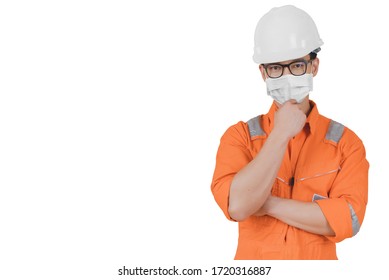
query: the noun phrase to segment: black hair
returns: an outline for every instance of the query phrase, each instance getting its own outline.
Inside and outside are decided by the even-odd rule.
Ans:
[[[317,56],[317,53],[322,49],[319,47],[309,53],[310,57],[310,60],[314,60]]]

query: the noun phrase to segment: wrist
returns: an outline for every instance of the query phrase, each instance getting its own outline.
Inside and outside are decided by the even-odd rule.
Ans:
[[[273,129],[270,134],[269,137],[269,141],[270,139],[274,142],[281,146],[286,146],[291,138],[283,132],[276,129]]]

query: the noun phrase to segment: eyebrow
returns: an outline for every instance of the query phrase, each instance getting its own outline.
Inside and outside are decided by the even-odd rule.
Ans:
[[[282,65],[286,65],[290,64],[294,62],[298,62],[303,61],[307,62],[308,61],[303,58],[299,58],[301,59],[297,59],[290,61],[292,62],[286,63],[282,63],[278,62],[274,63],[268,63],[263,65],[266,65],[277,64]]]

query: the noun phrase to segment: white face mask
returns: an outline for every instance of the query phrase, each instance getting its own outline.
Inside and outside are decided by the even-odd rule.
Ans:
[[[267,94],[271,96],[274,100],[281,104],[282,104],[289,100],[294,99],[300,104],[306,96],[313,90],[313,78],[312,74],[305,74],[300,76],[288,75],[284,75],[278,78],[266,78]]]

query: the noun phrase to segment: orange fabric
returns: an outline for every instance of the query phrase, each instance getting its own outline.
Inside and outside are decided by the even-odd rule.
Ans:
[[[313,201],[314,195],[318,195],[326,199],[316,200],[327,220],[334,231],[336,236],[329,237],[313,234],[288,225],[276,219],[269,216],[256,217],[252,216],[239,223],[239,238],[235,259],[337,259],[335,243],[353,236],[352,219],[349,204],[353,208],[360,224],[363,222],[368,196],[368,174],[369,164],[366,158],[364,146],[360,139],[349,129],[345,127],[341,138],[338,143],[325,139],[330,120],[319,114],[316,104],[310,100],[312,109],[308,117],[304,129],[290,141],[276,179],[272,188],[272,195],[280,197],[304,201]],[[246,122],[240,122],[228,128],[221,139],[216,159],[216,165],[212,182],[211,189],[215,199],[227,218],[232,220],[228,212],[229,189],[233,177],[256,156],[265,142],[273,127],[274,114],[277,108],[274,102],[268,113],[259,117],[260,123],[266,135],[251,138]],[[289,185],[290,179],[294,177],[294,186]]]

